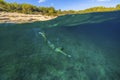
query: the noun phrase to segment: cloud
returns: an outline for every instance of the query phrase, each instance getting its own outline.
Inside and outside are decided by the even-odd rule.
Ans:
[[[98,0],[96,1],[103,2],[110,1],[112,0]]]
[[[37,2],[41,3],[47,1],[45,0],[40,0]]]

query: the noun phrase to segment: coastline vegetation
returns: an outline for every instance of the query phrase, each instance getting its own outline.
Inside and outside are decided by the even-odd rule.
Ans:
[[[96,12],[100,12],[113,11],[120,10],[120,4],[116,5],[116,7],[107,7],[99,6],[90,8],[83,10],[77,10],[79,11],[73,10],[64,10],[62,11],[61,9],[57,10],[53,7],[46,7],[40,6],[36,6],[29,4],[25,3],[19,4],[15,2],[11,3],[5,2],[4,0],[0,0],[0,11],[9,12],[15,12],[29,14],[39,14],[51,16],[55,16],[69,14],[78,14],[83,13]]]

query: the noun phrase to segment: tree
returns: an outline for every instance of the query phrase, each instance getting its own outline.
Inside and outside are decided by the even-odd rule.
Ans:
[[[0,0],[0,11],[6,11],[6,2],[4,0]]]
[[[0,4],[5,4],[7,3],[3,0],[0,0]]]
[[[116,5],[116,8],[119,9],[120,9],[120,4]]]
[[[45,13],[49,13],[48,12],[47,8],[43,7],[39,7],[39,11],[44,15]]]
[[[24,3],[25,4],[21,4],[22,9],[22,13],[24,13],[31,14],[32,12],[32,5]]]
[[[48,15],[53,15],[55,13],[55,9],[53,7],[49,7],[48,10]]]
[[[62,14],[62,13],[61,9],[57,10],[56,11],[56,15],[58,15]]]
[[[0,11],[13,12],[19,12],[29,14],[38,14],[49,15],[54,16],[68,14],[74,14],[85,13],[94,12],[98,12],[109,11],[120,10],[120,4],[116,5],[115,9],[114,7],[106,7],[108,8],[101,6],[99,6],[90,8],[83,10],[76,11],[74,10],[67,10],[61,11],[60,9],[58,10],[54,9],[54,7],[40,7],[34,6],[30,4],[22,3],[24,4],[18,4],[14,2],[15,3],[8,3],[3,0],[0,0]]]

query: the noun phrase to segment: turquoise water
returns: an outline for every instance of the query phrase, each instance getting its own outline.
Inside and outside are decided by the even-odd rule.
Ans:
[[[120,15],[119,17],[120,12],[111,12],[109,13],[98,13],[79,15],[70,15],[62,16],[54,20],[49,21],[45,22],[38,22],[27,24],[1,24],[0,27],[0,80],[120,80],[120,46],[119,48],[120,42],[120,23],[119,25],[120,19]],[[61,53],[56,51],[56,48],[59,49],[68,55],[72,56],[70,57],[69,57]],[[42,35],[38,33],[40,32],[44,33],[44,34],[47,39],[46,41]],[[55,23],[54,26],[50,24]],[[51,45],[53,45],[52,47],[51,49]],[[45,26],[45,28],[42,27]],[[47,42],[49,41],[50,43]]]

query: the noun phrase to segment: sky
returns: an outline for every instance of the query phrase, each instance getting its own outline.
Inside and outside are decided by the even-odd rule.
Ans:
[[[48,7],[52,6],[56,9],[67,10],[81,10],[86,9],[91,7],[100,6],[111,7],[115,7],[115,5],[120,4],[120,0],[6,0],[4,1],[10,2],[25,3],[31,4],[37,6],[43,6]]]

